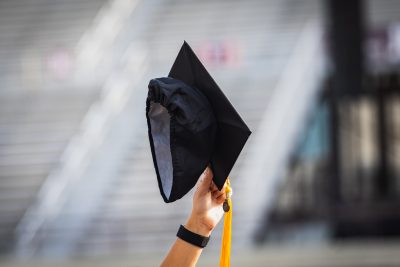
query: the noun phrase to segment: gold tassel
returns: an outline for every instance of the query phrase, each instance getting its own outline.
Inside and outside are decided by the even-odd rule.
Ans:
[[[225,191],[226,195],[226,199],[224,203],[224,212],[225,210],[224,219],[224,225],[223,230],[222,243],[220,259],[220,267],[230,267],[230,260],[231,242],[231,238],[232,216],[232,207],[231,194],[232,190],[230,186],[230,182],[228,177]]]

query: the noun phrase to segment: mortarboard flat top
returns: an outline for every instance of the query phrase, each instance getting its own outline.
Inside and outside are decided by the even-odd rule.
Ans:
[[[200,61],[186,41],[185,41],[172,67],[168,76],[182,81],[188,85],[199,89],[207,98],[211,105],[218,124],[216,141],[213,154],[211,160],[211,166],[214,176],[214,181],[218,188],[222,189],[223,185],[235,163],[251,132],[227,98],[211,76]]]

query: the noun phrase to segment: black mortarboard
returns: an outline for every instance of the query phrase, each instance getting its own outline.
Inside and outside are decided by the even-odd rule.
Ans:
[[[153,160],[156,171],[161,194],[166,202],[171,202],[184,196],[196,183],[199,177],[209,163],[215,175],[213,179],[217,187],[221,190],[230,172],[251,132],[219,87],[202,64],[188,44],[184,42],[167,78],[152,79],[149,84],[149,90],[146,105],[146,114],[149,131],[149,137]]]

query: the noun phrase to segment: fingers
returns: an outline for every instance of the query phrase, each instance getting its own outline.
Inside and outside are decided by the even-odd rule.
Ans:
[[[225,193],[226,189],[226,182],[220,191],[217,186],[216,186],[214,182],[212,182],[212,184],[210,188],[210,190],[212,193],[216,192]]]
[[[212,182],[210,187],[209,190],[211,192],[219,191],[217,187],[214,182]]]
[[[225,192],[216,190],[217,191],[212,191],[212,197],[215,199],[219,198],[221,195],[225,195]]]
[[[208,166],[200,177],[197,191],[202,194],[204,193],[208,193],[210,188],[213,183],[212,182],[213,175],[212,171]]]
[[[226,199],[226,195],[225,193],[219,196],[219,197],[215,199],[216,204],[218,205],[222,205]]]
[[[221,190],[218,190],[217,186],[213,182],[210,188],[211,194],[212,192],[212,197],[216,204],[218,205],[222,205],[222,204],[226,199],[227,198],[226,189],[227,185],[226,182]],[[230,196],[232,193],[231,191]]]
[[[211,196],[214,203],[221,206],[226,199],[226,182],[225,184],[221,190],[218,190],[218,188],[212,180],[213,176],[212,170],[211,170],[208,166],[200,177],[198,183],[197,191],[196,193],[201,195],[205,195],[211,192]]]
[[[218,205],[222,205],[226,198],[226,194],[225,189],[226,189],[226,185],[220,190],[219,191],[217,187],[213,182],[212,185],[210,189],[212,188],[211,192],[212,194],[213,201]]]

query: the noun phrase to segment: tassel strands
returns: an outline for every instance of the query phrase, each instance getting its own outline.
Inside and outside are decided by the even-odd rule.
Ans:
[[[230,267],[230,256],[231,248],[232,216],[232,203],[231,199],[232,191],[230,184],[229,178],[228,177],[225,191],[226,195],[226,199],[223,205],[224,211],[225,211],[224,218],[223,234],[222,238],[222,242],[220,260],[220,267]]]

